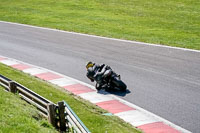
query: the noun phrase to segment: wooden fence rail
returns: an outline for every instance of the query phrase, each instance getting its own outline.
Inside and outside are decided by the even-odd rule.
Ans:
[[[56,128],[61,131],[64,131],[73,130],[73,132],[78,133],[90,133],[90,132],[87,128],[73,111],[68,104],[64,101],[58,102],[58,104],[55,104],[52,102],[36,93],[20,84],[14,81],[13,81],[6,77],[0,74],[0,85],[2,86],[8,91],[19,94],[21,97],[23,99],[29,103],[37,107],[37,108],[44,117],[48,118],[48,121]]]

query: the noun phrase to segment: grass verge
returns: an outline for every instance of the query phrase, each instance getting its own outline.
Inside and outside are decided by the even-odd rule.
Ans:
[[[180,47],[200,50],[200,0],[168,0],[167,2],[163,0],[92,0],[25,0],[0,0],[0,20],[8,21],[26,24],[65,30],[110,37],[131,40],[141,41],[151,43],[161,44]]]
[[[34,107],[30,105],[24,101],[19,98],[19,96],[13,94],[8,92],[4,91],[4,88],[0,86],[0,133],[33,133],[40,132],[44,133],[45,132],[54,133],[58,132],[48,123],[48,121],[43,118],[38,114],[38,110]]]
[[[101,109],[94,105],[70,93],[68,93],[62,89],[39,79],[26,74],[19,71],[11,68],[2,64],[0,64],[0,73],[5,76],[13,80],[14,80],[30,89],[44,97],[55,103],[59,101],[65,100],[70,106],[78,116],[89,129],[91,132],[98,133],[106,133],[104,132],[111,133],[131,133],[129,132],[135,133],[140,132],[134,128],[117,117],[115,116],[107,116],[101,115],[107,111]],[[0,124],[0,126],[4,126],[1,123]]]

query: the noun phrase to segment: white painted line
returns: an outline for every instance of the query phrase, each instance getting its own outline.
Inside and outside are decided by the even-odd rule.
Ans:
[[[147,114],[142,113],[141,111],[135,110],[130,110],[132,111],[128,111],[115,114],[115,115],[119,117],[125,121],[130,123],[131,124],[136,127],[146,124],[157,122],[159,121],[159,120]]]
[[[70,85],[76,84],[79,82],[75,82],[75,81],[68,78],[61,78],[52,80],[48,81],[50,82],[61,87],[67,86]]]
[[[81,96],[82,98],[87,100],[93,103],[97,103],[102,102],[113,100],[113,98],[107,95],[98,94],[97,92],[88,92],[90,93],[85,93],[79,94],[80,98]]]
[[[23,72],[28,73],[32,75],[35,75],[47,72],[48,71],[38,68],[29,68],[24,70],[23,71]]]
[[[28,27],[41,29],[53,31],[66,33],[71,34],[84,36],[98,38],[110,40],[113,40],[122,42],[133,43],[135,45],[147,45],[157,47],[169,48],[174,49],[186,51],[195,52],[200,52],[200,50],[196,50],[184,48],[177,47],[167,46],[168,45],[155,44],[140,42],[128,40],[117,39],[113,38],[104,37],[93,35],[86,34],[73,32],[66,31],[54,29],[47,28],[36,26],[29,25],[25,24],[14,23],[12,22],[0,21],[2,23],[4,23],[16,25]]]
[[[9,59],[0,61],[2,63],[9,66],[15,65],[20,63],[19,62],[12,60],[7,60]]]

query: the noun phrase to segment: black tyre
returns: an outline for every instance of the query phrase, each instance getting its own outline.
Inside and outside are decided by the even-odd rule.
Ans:
[[[119,85],[120,83],[119,87],[121,91],[126,91],[127,87],[125,83],[124,82],[120,80],[119,83],[120,81]]]
[[[96,82],[95,88],[99,91],[101,88],[101,86],[97,83]]]
[[[114,85],[122,91],[126,91],[127,87],[126,84],[117,77],[115,77],[112,82]]]

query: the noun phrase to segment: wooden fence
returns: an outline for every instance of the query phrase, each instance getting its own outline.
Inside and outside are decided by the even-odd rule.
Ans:
[[[57,102],[59,103],[55,104],[52,102],[36,93],[20,84],[14,81],[13,81],[6,77],[0,74],[0,85],[2,86],[8,91],[19,94],[21,97],[23,99],[29,103],[32,104],[37,107],[37,108],[40,112],[40,114],[47,118],[48,118],[49,122],[56,128],[61,131],[65,131],[72,130],[72,132],[77,133],[91,133],[78,117],[70,107],[65,101]]]

